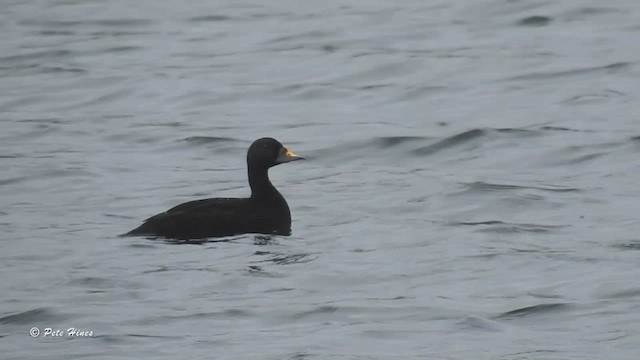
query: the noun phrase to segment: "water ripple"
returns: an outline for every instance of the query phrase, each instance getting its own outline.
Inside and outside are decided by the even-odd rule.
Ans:
[[[545,304],[540,304],[521,308],[509,311],[496,316],[496,319],[503,320],[512,320],[520,318],[526,318],[536,316],[540,316],[552,314],[555,314],[559,312],[565,312],[573,309],[576,305],[569,303],[543,303]]]
[[[631,69],[633,64],[630,62],[615,62],[607,65],[588,67],[577,69],[573,69],[557,71],[537,72],[515,76],[503,79],[507,81],[521,81],[534,80],[541,81],[553,79],[562,79],[566,78],[600,73],[607,74],[612,74]]]

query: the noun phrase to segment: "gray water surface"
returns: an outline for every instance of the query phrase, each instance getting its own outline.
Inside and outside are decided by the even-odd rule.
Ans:
[[[640,352],[640,187],[640,80],[640,4],[636,1],[339,1],[86,1],[22,0],[2,2],[0,23],[0,351],[3,359],[201,359],[637,359]],[[272,136],[309,160],[275,167],[270,176],[290,204],[293,220],[292,237],[241,236],[192,245],[117,236],[137,226],[143,219],[183,202],[200,198],[247,196],[245,155],[252,140]],[[29,336],[30,328],[92,331],[92,336]]]

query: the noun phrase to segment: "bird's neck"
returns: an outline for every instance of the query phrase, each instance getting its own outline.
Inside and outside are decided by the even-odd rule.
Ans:
[[[258,201],[273,202],[275,201],[280,202],[280,201],[284,202],[284,198],[282,196],[275,188],[270,181],[268,175],[268,168],[250,166],[248,170],[250,188],[252,193],[250,198]]]

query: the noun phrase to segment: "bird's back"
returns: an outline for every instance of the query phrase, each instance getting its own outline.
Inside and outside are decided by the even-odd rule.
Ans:
[[[181,239],[196,239],[201,238],[227,236],[245,233],[277,234],[284,235],[290,235],[291,222],[289,209],[286,203],[282,204],[262,203],[249,198],[212,198],[192,201],[178,205],[167,211],[148,218],[142,225],[126,234],[134,236],[154,236]]]

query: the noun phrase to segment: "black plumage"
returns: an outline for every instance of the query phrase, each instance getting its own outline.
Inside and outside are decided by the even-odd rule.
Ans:
[[[226,236],[247,233],[290,235],[291,231],[291,216],[287,202],[271,183],[268,176],[268,169],[279,164],[304,159],[293,153],[276,140],[271,138],[262,138],[255,141],[250,147],[247,153],[248,178],[251,189],[251,198],[214,198],[191,201],[176,206],[167,211],[148,218],[144,223],[124,236],[148,236],[178,239],[197,239]]]

